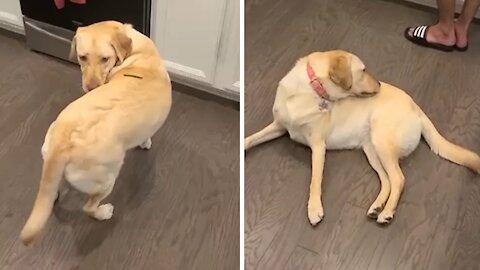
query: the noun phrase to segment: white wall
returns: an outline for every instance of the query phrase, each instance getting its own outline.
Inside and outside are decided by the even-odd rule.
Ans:
[[[217,62],[215,77],[213,85],[216,88],[228,90],[239,93],[240,91],[240,11],[240,5],[239,1],[228,1],[224,18],[224,23],[221,35],[220,45]]]
[[[216,61],[218,54],[218,48],[223,22],[225,5],[226,0],[163,0],[152,2],[152,23],[151,34],[152,38],[156,43],[162,55],[165,59],[168,68],[184,76],[209,84],[213,83]]]
[[[13,31],[21,33],[25,32],[24,31],[23,21],[22,18],[20,4],[19,0],[0,0],[0,27]]]
[[[236,100],[239,100],[239,28],[239,2],[235,0],[161,0],[152,2],[151,36],[165,61],[166,65],[172,76],[172,79],[195,88]]]
[[[437,8],[437,5],[436,0],[407,0],[405,1],[417,3],[418,4],[435,8]],[[460,13],[462,9],[464,1],[465,0],[458,0],[460,1],[456,1],[456,12]],[[480,19],[480,10],[476,13],[475,17]]]

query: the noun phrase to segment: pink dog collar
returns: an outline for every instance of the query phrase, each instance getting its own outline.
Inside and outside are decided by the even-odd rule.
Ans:
[[[330,110],[331,106],[331,102],[329,98],[328,94],[316,75],[311,65],[307,62],[307,72],[310,82],[311,87],[313,88],[315,92],[319,95],[321,99],[319,105],[320,112],[321,111],[326,111]]]
[[[314,70],[311,65],[307,62],[307,72],[310,82],[310,84],[317,94],[324,99],[328,100],[329,102],[329,98],[328,94],[316,75]]]

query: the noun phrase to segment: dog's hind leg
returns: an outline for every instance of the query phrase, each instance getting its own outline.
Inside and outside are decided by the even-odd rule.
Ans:
[[[102,190],[95,194],[90,195],[89,199],[83,208],[83,211],[90,216],[98,220],[107,220],[111,218],[113,214],[113,209],[114,209],[113,205],[109,203],[107,204],[100,205],[100,202],[104,199],[110,194],[113,189],[114,184],[115,180],[109,179],[109,183]]]
[[[373,145],[369,142],[363,146],[364,152],[371,166],[377,173],[380,181],[380,191],[377,197],[370,207],[366,215],[371,218],[377,219],[378,216],[383,209],[389,197],[390,193],[390,184],[387,173],[385,171],[378,157]]]
[[[286,133],[286,129],[274,120],[273,122],[260,131],[246,138],[244,142],[245,150],[247,150],[255,146],[279,137]]]
[[[114,164],[112,163],[108,169],[100,173],[91,174],[98,179],[95,183],[101,183],[98,188],[88,193],[90,195],[89,199],[83,208],[84,212],[90,216],[98,220],[107,220],[111,218],[113,214],[113,205],[109,203],[100,205],[101,201],[104,199],[112,192],[116,179],[118,176],[121,166],[123,162],[123,156]]]

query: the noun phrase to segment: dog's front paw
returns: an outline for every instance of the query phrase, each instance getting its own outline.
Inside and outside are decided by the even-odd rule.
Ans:
[[[309,200],[308,205],[308,217],[311,224],[313,226],[317,225],[323,218],[324,217],[324,213],[322,205],[320,199],[316,199],[318,200]]]
[[[104,204],[99,206],[95,213],[95,218],[100,221],[110,219],[113,215],[114,206],[112,204],[108,203],[109,204]]]
[[[384,209],[378,216],[376,221],[378,224],[385,225],[389,224],[393,220],[394,214],[394,212],[393,211],[389,211]]]
[[[142,149],[143,149],[147,150],[151,148],[152,144],[152,142],[150,138],[149,139],[142,143],[139,147]]]

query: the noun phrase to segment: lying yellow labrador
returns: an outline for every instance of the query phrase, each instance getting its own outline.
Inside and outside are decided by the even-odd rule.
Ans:
[[[36,237],[45,225],[55,203],[60,182],[63,177],[75,188],[89,195],[88,201],[83,208],[86,213],[97,220],[106,220],[112,217],[113,205],[99,203],[111,193],[123,162],[126,151],[137,146],[147,149],[151,147],[151,137],[162,125],[168,116],[171,105],[171,84],[170,79],[154,44],[150,39],[128,25],[112,21],[108,21],[78,28],[72,43],[72,57],[76,55],[82,71],[82,85],[86,94],[66,107],[48,129],[42,149],[42,154],[44,162],[39,190],[30,216],[20,235],[22,242],[27,245]]]
[[[311,224],[315,225],[321,221],[324,215],[321,199],[321,187],[325,153],[327,149],[347,149],[362,148],[370,164],[377,173],[381,183],[381,190],[366,214],[381,224],[388,224],[393,218],[405,181],[399,163],[399,159],[408,155],[416,148],[422,135],[431,147],[432,151],[444,158],[480,173],[480,157],[476,154],[451,143],[439,134],[430,120],[413,100],[403,91],[387,83],[379,82],[366,72],[364,64],[357,56],[344,51],[330,51],[313,53],[299,60],[293,68],[279,83],[273,108],[274,121],[262,130],[246,138],[245,145],[246,150],[252,147],[280,136],[287,132],[293,140],[310,147],[312,151],[312,174],[308,207],[308,216]]]

